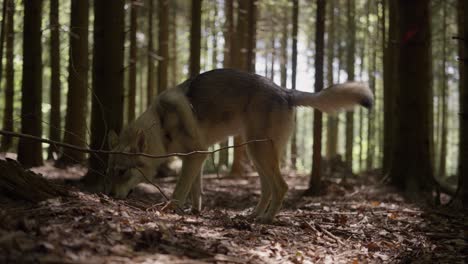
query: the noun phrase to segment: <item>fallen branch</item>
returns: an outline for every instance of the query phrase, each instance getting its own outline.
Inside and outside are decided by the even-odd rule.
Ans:
[[[38,137],[27,134],[18,133],[4,130],[0,130],[0,135],[14,137],[23,138],[41,142],[70,149],[87,153],[108,154],[116,154],[132,156],[141,156],[158,159],[165,158],[181,156],[189,156],[197,154],[213,154],[221,151],[226,149],[235,148],[241,147],[249,144],[263,142],[272,142],[271,139],[259,139],[249,140],[240,144],[229,146],[223,147],[210,151],[200,150],[182,153],[170,153],[163,155],[153,155],[145,153],[137,153],[114,151],[101,150],[97,150],[86,148],[80,147],[73,145],[52,140]]]

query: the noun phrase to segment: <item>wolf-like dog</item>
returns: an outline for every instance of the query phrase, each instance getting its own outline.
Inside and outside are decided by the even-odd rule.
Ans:
[[[231,136],[240,135],[244,140],[267,139],[271,141],[248,144],[247,148],[260,177],[261,189],[261,196],[251,215],[261,222],[271,222],[279,210],[288,187],[281,175],[279,161],[293,127],[295,108],[299,106],[312,107],[326,113],[349,109],[358,104],[370,109],[373,103],[373,94],[365,84],[357,82],[349,82],[329,87],[318,93],[312,93],[282,88],[266,78],[258,75],[230,69],[218,69],[203,73],[161,93],[144,113],[126,127],[119,136],[112,132],[108,136],[109,147],[114,151],[132,152],[136,153],[141,152],[154,155],[160,155],[177,152],[188,152],[198,150],[206,150],[210,146]],[[109,195],[124,199],[132,189],[146,178],[152,179],[157,169],[164,161],[137,155],[133,156],[118,154],[109,157],[107,174],[109,185]],[[201,195],[202,185],[201,170],[206,154],[197,154],[184,157],[181,174],[177,182],[172,198],[177,205],[183,205],[190,193],[193,210],[201,210]]]

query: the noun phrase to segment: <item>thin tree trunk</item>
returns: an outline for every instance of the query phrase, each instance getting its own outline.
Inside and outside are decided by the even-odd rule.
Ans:
[[[246,63],[245,70],[252,73],[255,73],[256,69],[255,70],[256,58],[256,30],[258,10],[257,7],[257,0],[250,0],[248,7],[248,15],[247,40],[247,46]]]
[[[42,0],[36,0],[34,1],[24,1],[23,57],[22,91],[21,126],[21,133],[42,137],[42,114],[41,110],[42,100],[42,39],[42,32],[41,28],[42,14]],[[43,164],[42,149],[42,144],[36,141],[20,138],[18,146],[18,160],[23,166],[28,167],[39,166]]]
[[[397,126],[396,117],[396,101],[398,90],[398,67],[399,63],[398,59],[399,49],[399,44],[398,40],[399,31],[398,24],[399,22],[397,6],[397,1],[388,0],[389,18],[389,23],[387,43],[386,49],[384,51],[384,55],[386,59],[384,65],[384,141],[383,171],[386,175],[390,170],[392,165],[391,163],[393,154],[394,140],[394,136]]]
[[[61,91],[60,74],[61,76],[60,67],[60,35],[59,12],[59,0],[50,0],[50,12],[49,16],[50,22],[50,69],[51,73],[50,88],[50,104],[49,137],[52,140],[57,141],[61,141]],[[56,146],[50,145],[48,149],[48,155],[47,159],[55,159],[54,154],[57,155],[59,150]]]
[[[354,72],[355,68],[354,64],[356,31],[355,10],[355,5],[354,1],[347,1],[347,11],[348,35],[346,63],[346,69],[348,77],[348,81],[353,81],[355,77],[355,73]],[[353,170],[353,156],[354,134],[354,111],[350,111],[346,113],[346,145],[345,158],[346,164],[350,172],[354,171]]]
[[[253,50],[255,46],[255,25],[251,25],[256,22],[255,14],[251,12],[255,12],[255,8],[252,8],[252,2],[249,6],[249,1],[245,0],[239,0],[238,2],[237,31],[236,29],[237,37],[236,46],[234,50],[234,54],[238,55],[236,59],[231,62],[235,62],[235,67],[242,70],[247,71],[252,70],[252,60],[254,60],[255,54]],[[247,169],[248,162],[245,147],[234,148],[234,157],[230,175],[235,177],[243,174]],[[239,136],[238,136],[234,138],[234,145],[242,143],[245,139]],[[248,33],[252,33],[251,37]]]
[[[202,0],[192,0],[191,15],[191,22],[192,20],[190,31],[190,54],[189,75],[192,77],[197,76],[200,71],[200,60],[201,38],[201,10]]]
[[[334,69],[333,64],[335,57],[336,36],[335,29],[335,22],[336,24],[335,12],[336,0],[331,0],[329,7],[329,17],[330,25],[328,31],[328,36],[327,48],[328,52],[327,57],[327,85],[330,86],[334,84]],[[326,156],[328,160],[329,160],[337,156],[338,141],[338,117],[330,114],[327,118],[327,143]]]
[[[276,30],[271,30],[271,34],[270,38],[271,42],[271,49],[270,58],[271,56],[270,67],[271,69],[269,79],[270,77],[270,80],[274,81],[275,73],[275,69],[276,51],[276,32],[274,31]],[[272,18],[271,21],[271,25],[270,25],[272,29],[275,27],[273,20]]]
[[[70,34],[69,63],[68,69],[69,73],[68,80],[67,108],[65,125],[64,142],[73,145],[84,147],[86,144],[86,131],[87,126],[86,122],[87,110],[88,78],[88,36],[89,14],[89,4],[88,0],[72,0],[71,5],[71,16],[70,29],[72,33]],[[85,159],[85,153],[65,148],[62,156],[56,165],[63,166],[82,163]]]
[[[234,10],[233,4],[233,0],[225,0],[224,13],[225,11],[225,22],[223,31],[224,37],[224,47],[223,68],[233,68],[232,62],[233,46],[234,20],[233,14]],[[229,158],[229,150],[224,150],[220,152],[219,160],[219,164],[222,165],[228,166]],[[220,143],[220,147],[224,147],[228,146],[228,140]]]
[[[294,90],[296,89],[297,67],[297,61],[298,51],[297,47],[298,41],[298,27],[299,5],[299,0],[292,0],[293,4],[292,11],[292,60],[291,64],[292,71],[291,75],[292,89]],[[296,122],[297,124],[297,115],[298,114],[294,113],[294,126],[292,134],[291,143],[291,168],[295,171],[297,168],[297,130],[296,132],[297,127]]]
[[[124,8],[125,0],[101,0],[99,1],[94,1],[94,27],[93,56],[92,108],[91,123],[91,149],[109,149],[107,142],[107,134],[111,129],[119,133],[123,125],[124,71],[123,63],[124,61]],[[108,156],[103,154],[92,154],[89,159],[89,170],[83,180],[88,189],[92,191],[104,191],[104,175],[107,162]]]
[[[287,13],[284,16],[283,14],[282,31],[280,45],[281,50],[280,55],[281,59],[280,68],[280,86],[284,88],[288,87],[287,86],[287,79],[288,57],[288,38],[289,36],[288,31],[288,27],[289,23]]]
[[[368,113],[367,136],[368,140],[367,149],[367,159],[366,166],[367,170],[373,169],[374,165],[374,157],[377,153],[375,151],[376,147],[374,135],[375,125],[375,115],[374,111]],[[377,51],[377,47],[373,46],[370,60],[369,64],[369,85],[374,95],[376,92],[376,83]],[[379,15],[378,19],[375,25],[375,29],[379,25],[381,17]],[[377,29],[376,37],[379,37],[379,33]],[[375,8],[377,8],[377,2],[375,3]],[[376,13],[378,16],[378,9],[377,9]]]
[[[148,30],[147,35],[148,39],[147,56],[147,107],[153,102],[154,96],[154,90],[155,90],[154,86],[155,82],[154,80],[155,74],[154,70],[155,54],[153,40],[154,39],[153,32],[153,25],[154,21],[153,17],[154,9],[154,0],[149,0],[148,11]]]
[[[218,64],[218,43],[217,34],[218,34],[216,22],[218,18],[218,6],[217,2],[214,2],[213,11],[213,17],[211,23],[212,44],[212,69],[216,69]]]
[[[5,0],[8,1],[8,8],[6,24],[7,24],[6,45],[6,69],[5,67],[6,75],[4,105],[3,125],[3,129],[7,131],[14,131],[13,120],[13,113],[14,91],[14,35],[15,37],[14,26],[15,2],[11,0]],[[12,138],[10,137],[4,136],[1,138],[0,151],[8,151],[12,146]]]
[[[468,94],[467,90],[468,84],[468,60],[466,56],[468,48],[468,19],[466,19],[466,11],[468,7],[468,0],[458,0],[458,34],[463,39],[459,43],[459,55],[460,61],[459,65],[460,81],[459,87],[460,93],[460,131],[459,135],[460,139],[459,148],[458,188],[458,192],[457,196],[461,201],[464,208],[468,209]]]
[[[8,34],[6,21],[7,19],[8,0],[3,0],[2,13],[1,29],[0,36],[0,82],[1,82],[3,74],[3,55],[5,40],[6,35]]]
[[[171,44],[170,49],[172,54],[171,59],[171,69],[172,85],[174,88],[177,84],[179,80],[178,75],[178,59],[177,52],[178,54],[177,45],[177,39],[178,41],[177,33],[178,35],[177,26],[177,17],[176,6],[176,2],[174,1],[171,7],[171,14],[170,18],[171,28],[171,39],[170,37]]]
[[[132,0],[130,4],[130,28],[129,37],[130,41],[129,60],[128,86],[127,116],[127,123],[129,123],[135,119],[136,105],[136,96],[137,74],[137,19],[138,15],[137,12],[138,4],[138,0]]]
[[[364,72],[366,55],[365,53],[367,44],[367,39],[369,35],[368,30],[370,22],[371,4],[372,0],[369,0],[365,5],[366,16],[365,18],[364,29],[361,30],[365,40],[361,42],[360,57],[361,64],[359,68],[360,70],[359,75],[359,79],[363,81],[363,76]],[[365,136],[369,136],[364,134],[364,112],[363,108],[359,108],[358,113],[359,123],[358,127],[359,131],[359,150],[358,171],[364,171],[364,146]],[[370,63],[370,58],[368,61],[369,64],[368,69],[371,74],[370,68],[371,70]],[[369,46],[368,50],[371,50],[371,47]],[[369,74],[369,79],[372,78]],[[367,137],[367,141],[369,140]]]
[[[158,95],[166,89],[167,89],[168,83],[167,79],[168,77],[168,72],[169,50],[169,7],[168,0],[159,0],[158,11],[159,16],[158,45],[158,56],[160,56],[160,59],[158,63]]]
[[[317,4],[316,39],[315,37],[316,44],[315,67],[315,92],[319,92],[323,89],[324,81],[324,75],[323,71],[324,65],[324,43],[325,21],[326,4],[325,0],[317,0]],[[309,185],[310,190],[314,193],[318,193],[321,188],[321,178],[322,174],[321,165],[322,157],[321,153],[322,147],[322,113],[316,109],[314,109],[313,140],[313,155],[312,170]]]
[[[431,38],[430,15],[430,0],[418,0],[412,1],[398,0],[398,11],[401,16],[399,25],[400,29],[399,39],[401,39],[399,57],[399,91],[397,115],[398,124],[396,134],[392,165],[390,172],[390,176],[394,184],[401,189],[406,191],[409,195],[413,196],[420,192],[430,191],[433,178],[432,149],[430,108],[432,107],[431,99]],[[414,25],[419,25],[415,32]],[[414,32],[411,36],[408,32]]]
[[[447,108],[447,49],[446,51],[447,39],[447,3],[443,2],[443,9],[442,22],[443,20],[442,31],[442,72],[441,97],[440,101],[441,107],[441,123],[439,123],[441,127],[440,146],[439,161],[439,165],[438,178],[442,179],[445,178],[446,168],[447,142],[447,117],[448,113]]]

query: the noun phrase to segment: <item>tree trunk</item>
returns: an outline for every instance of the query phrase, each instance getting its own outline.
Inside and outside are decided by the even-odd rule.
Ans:
[[[190,29],[190,52],[189,75],[193,77],[198,75],[200,71],[200,60],[201,38],[201,10],[202,0],[192,0],[191,15],[191,21],[192,21]]]
[[[73,34],[70,34],[69,63],[68,69],[69,73],[68,80],[67,108],[65,124],[64,142],[73,145],[82,147],[86,146],[86,142],[87,122],[86,124],[87,110],[88,78],[88,36],[89,14],[89,2],[86,0],[72,0],[71,5],[71,15],[70,30]],[[65,148],[62,150],[63,154],[56,165],[63,166],[82,163],[85,159],[85,153]]]
[[[51,73],[50,88],[50,106],[49,135],[49,139],[56,141],[61,141],[61,91],[60,74],[61,76],[60,67],[60,35],[59,12],[59,0],[50,0],[50,12],[49,16],[50,22],[50,69]],[[57,147],[53,145],[49,145],[47,159],[55,159],[54,155],[57,156],[59,151]]]
[[[178,54],[177,45],[178,35],[177,26],[177,22],[176,1],[172,2],[171,11],[170,21],[171,25],[171,43],[170,47],[171,51],[171,73],[172,81],[171,85],[174,87],[178,84],[179,80],[178,73],[178,59],[177,52]]]
[[[0,82],[1,82],[3,74],[3,55],[5,40],[6,35],[8,34],[6,21],[7,19],[7,14],[8,4],[9,0],[5,0],[3,1],[2,12],[1,31],[0,34]]]
[[[156,0],[149,0],[148,11],[148,30],[147,35],[148,39],[147,56],[147,107],[153,102],[154,96],[154,86],[155,82],[154,79],[155,75],[154,68],[155,56],[153,40],[154,36],[153,35],[153,25],[154,1]]]
[[[6,0],[8,3],[7,9],[6,26],[7,24],[6,33],[6,62],[5,73],[6,77],[5,86],[4,109],[3,122],[3,129],[7,131],[13,131],[14,128],[13,123],[13,113],[14,91],[14,35],[15,37],[14,26],[15,2],[11,0]],[[10,137],[4,136],[1,138],[0,151],[8,151],[12,146],[12,138]]]
[[[238,0],[238,5],[237,28],[236,32],[238,37],[234,52],[235,56],[238,54],[237,58],[231,62],[235,63],[235,67],[242,70],[254,72],[255,70],[253,65],[255,58],[255,52],[254,54],[255,45],[256,17],[255,12],[256,1]],[[248,162],[245,147],[234,148],[234,157],[232,167],[230,172],[231,176],[238,176],[243,174],[247,169]],[[238,136],[234,138],[234,145],[240,144],[246,140]]]
[[[257,0],[250,0],[248,7],[248,17],[247,42],[247,48],[246,61],[245,70],[252,73],[255,73],[256,69],[255,70],[256,58],[256,37],[257,11],[258,13],[257,4]]]
[[[389,173],[392,165],[391,163],[393,155],[394,137],[397,128],[396,111],[396,103],[397,93],[399,89],[398,86],[398,67],[399,63],[398,59],[399,49],[399,29],[398,27],[399,19],[397,7],[397,1],[390,0],[388,1],[389,21],[388,35],[386,48],[384,51],[385,60],[384,67],[384,142],[383,173]]]
[[[299,0],[292,0],[293,4],[292,11],[292,60],[291,64],[292,72],[291,76],[292,88],[294,90],[296,89],[297,67],[297,61],[298,51],[297,47],[298,41],[298,28],[299,4]],[[296,132],[297,124],[296,126],[297,120],[297,115],[298,114],[294,113],[294,126],[292,134],[291,143],[291,169],[296,170],[297,168],[297,130]]]
[[[328,37],[327,40],[327,85],[330,86],[334,84],[334,70],[333,65],[335,54],[335,16],[334,12],[336,0],[330,1],[328,12],[329,11],[328,15],[330,23],[327,32]],[[328,160],[329,160],[337,155],[337,148],[338,126],[338,121],[337,117],[333,115],[329,115],[327,118],[327,133],[326,156]]]
[[[286,14],[289,14],[287,13],[283,15],[282,29],[280,45],[281,50],[280,53],[281,60],[280,67],[280,85],[283,89],[287,87],[287,80],[288,58],[288,39],[289,35],[288,32],[289,18]]]
[[[217,37],[218,31],[217,32],[216,22],[218,19],[218,3],[214,1],[213,6],[213,17],[211,22],[211,26],[212,44],[212,69],[216,69],[218,66],[218,41]]]
[[[376,147],[374,135],[375,125],[375,115],[374,111],[368,113],[367,136],[368,140],[367,147],[367,152],[366,169],[371,171],[374,167],[374,157],[377,153],[375,151]],[[372,51],[369,64],[369,85],[373,93],[376,94],[376,86],[377,54],[377,50],[376,46],[370,45],[372,47]],[[378,8],[376,11],[377,19],[376,24],[373,26],[377,29],[380,22],[380,16],[378,16]],[[375,34],[378,39],[379,36],[378,29]],[[377,2],[374,7],[377,8]],[[370,37],[370,33],[368,36]]]
[[[98,1],[94,1],[94,29],[92,87],[93,94],[92,101],[91,126],[91,149],[109,149],[107,142],[107,134],[111,129],[119,133],[122,127],[123,121],[123,85],[124,69],[123,65],[124,57],[124,0],[102,0]],[[108,156],[104,154],[91,154],[89,160],[89,170],[87,174],[84,178],[85,185],[92,191],[104,191],[104,175]]]
[[[129,60],[128,86],[127,116],[127,123],[129,123],[135,119],[136,101],[136,96],[137,74],[136,68],[137,64],[137,16],[138,0],[132,0],[130,4],[130,28],[129,37],[130,41]]]
[[[166,89],[167,89],[168,83],[168,73],[169,51],[169,5],[168,0],[159,0],[158,11],[159,26],[158,35],[158,56],[161,58],[158,62],[158,95]]]
[[[354,64],[355,60],[355,48],[356,32],[355,9],[355,1],[347,1],[347,12],[348,34],[346,64],[346,69],[348,77],[348,81],[353,81],[355,77],[355,68]],[[353,170],[353,156],[354,134],[354,111],[350,111],[346,113],[346,144],[345,158],[346,164],[350,172],[354,171]]]
[[[226,0],[224,8],[225,16],[225,22],[223,31],[224,39],[223,65],[224,68],[231,68],[233,67],[232,63],[233,59],[233,44],[234,22],[234,18],[233,13],[234,11],[233,0]],[[219,164],[222,165],[228,166],[229,160],[229,150],[224,150],[220,152],[219,160]],[[228,140],[220,143],[220,147],[224,147],[228,146]]]
[[[316,42],[315,69],[315,92],[319,92],[323,89],[324,81],[324,75],[323,71],[324,63],[324,42],[325,20],[326,5],[325,0],[317,0],[316,31],[316,36],[315,40]],[[313,141],[313,155],[312,170],[309,185],[309,190],[313,193],[318,193],[321,189],[321,165],[322,157],[321,153],[322,147],[322,113],[318,110],[314,108]]]
[[[398,123],[395,140],[392,165],[390,172],[390,176],[394,184],[411,195],[415,195],[419,192],[431,191],[433,176],[433,167],[431,155],[432,142],[430,130],[431,116],[430,118],[431,99],[431,37],[429,0],[418,0],[412,1],[398,0],[398,12],[401,16],[399,24],[400,32],[399,37],[400,41],[399,64],[399,92],[397,114]]]
[[[447,144],[447,119],[448,117],[447,104],[447,55],[446,44],[447,46],[447,26],[448,28],[447,19],[447,2],[442,2],[443,7],[442,22],[443,20],[442,29],[442,68],[441,75],[442,73],[441,96],[440,100],[441,108],[441,117],[440,130],[441,128],[440,142],[439,165],[438,178],[443,179],[446,175],[446,166]]]
[[[42,101],[42,39],[41,41],[42,33],[41,27],[42,13],[42,0],[24,1],[23,57],[22,89],[21,128],[21,133],[42,137],[42,113],[41,109]],[[23,166],[28,167],[39,166],[43,164],[42,149],[42,143],[28,139],[20,138],[18,146],[18,160]]]
[[[464,208],[468,210],[468,94],[467,90],[468,84],[468,60],[465,52],[468,50],[468,19],[466,19],[466,10],[468,7],[468,0],[458,0],[458,28],[459,36],[463,39],[459,43],[459,55],[460,61],[459,65],[460,69],[460,83],[459,87],[460,93],[460,131],[459,135],[460,139],[459,148],[459,157],[458,180],[458,191],[457,196],[461,201]]]

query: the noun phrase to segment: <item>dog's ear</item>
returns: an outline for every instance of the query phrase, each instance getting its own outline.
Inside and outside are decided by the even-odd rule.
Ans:
[[[136,144],[137,150],[137,152],[144,153],[146,150],[146,140],[145,136],[144,131],[140,129],[140,130],[137,131],[137,137],[136,141],[137,145]]]
[[[118,142],[118,136],[114,130],[110,130],[107,137],[108,141],[108,144],[110,149],[114,149],[117,146]]]

